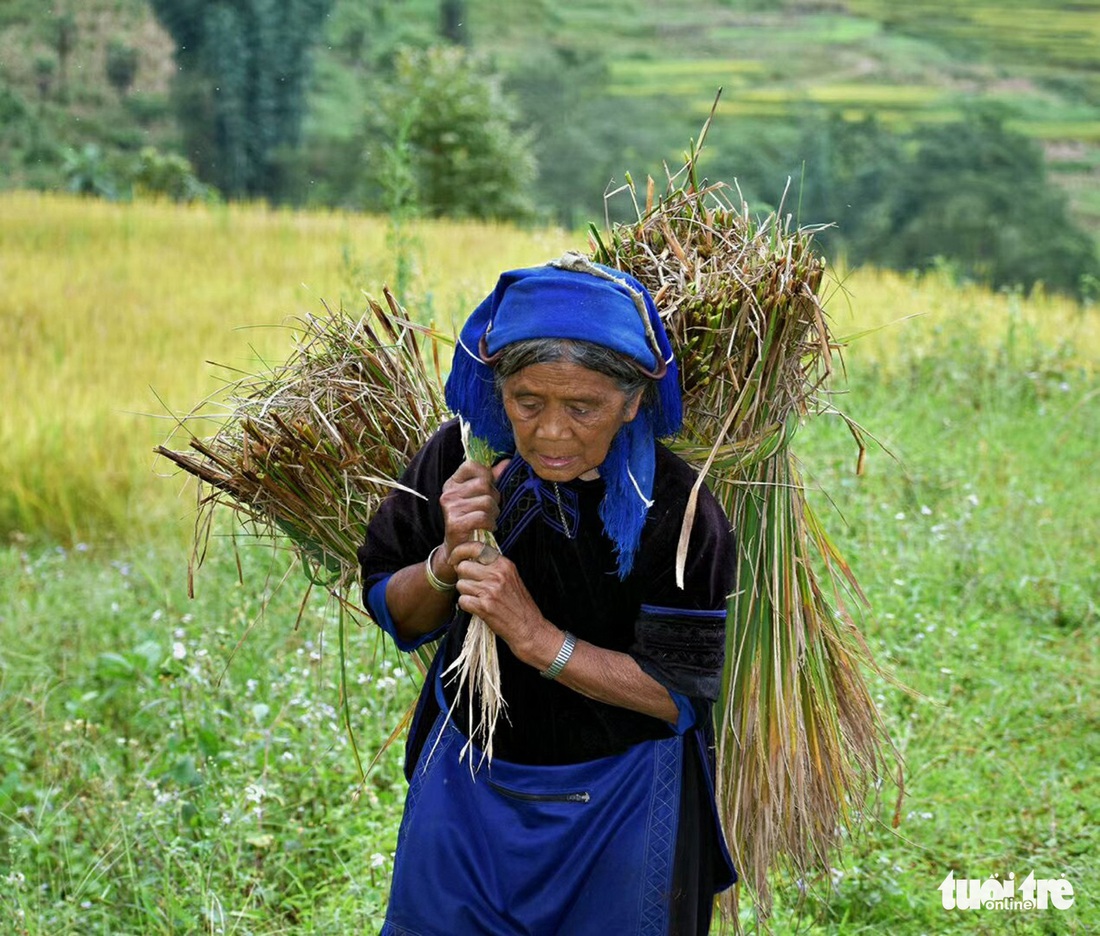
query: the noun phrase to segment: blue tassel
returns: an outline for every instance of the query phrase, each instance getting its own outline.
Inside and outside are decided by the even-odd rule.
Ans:
[[[655,470],[655,443],[648,412],[640,411],[635,419],[621,428],[613,441],[600,472],[606,486],[599,512],[606,533],[615,546],[618,562],[619,579],[625,579],[632,569],[651,501]]]

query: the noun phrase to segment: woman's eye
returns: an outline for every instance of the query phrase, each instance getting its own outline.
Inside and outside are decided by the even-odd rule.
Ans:
[[[588,408],[573,406],[569,408],[571,413],[575,416],[580,417],[587,416],[590,412]]]

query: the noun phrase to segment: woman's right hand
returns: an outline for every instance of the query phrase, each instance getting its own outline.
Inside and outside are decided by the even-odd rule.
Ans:
[[[444,543],[439,551],[441,559],[450,564],[450,554],[458,545],[472,539],[477,530],[494,531],[499,513],[499,493],[494,484],[507,466],[508,459],[490,468],[472,461],[464,461],[450,478],[444,484],[440,498],[445,526]]]

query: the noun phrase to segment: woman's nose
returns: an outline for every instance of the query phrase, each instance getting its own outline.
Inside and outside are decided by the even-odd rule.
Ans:
[[[570,431],[568,421],[562,412],[555,410],[551,411],[544,411],[537,427],[537,434],[544,438],[555,439],[567,437]]]

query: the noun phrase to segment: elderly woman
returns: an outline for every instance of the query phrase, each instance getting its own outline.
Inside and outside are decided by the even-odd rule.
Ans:
[[[656,440],[679,430],[681,416],[677,366],[650,295],[631,277],[568,254],[568,261],[505,273],[462,330],[447,388],[447,401],[503,458],[491,469],[465,460],[457,421],[445,424],[412,461],[402,482],[377,511],[360,552],[365,602],[373,617],[405,651],[441,637],[409,734],[405,762],[409,783],[384,934],[545,934],[688,934],[708,932],[715,894],[735,880],[714,805],[712,709],[723,668],[726,604],[736,564],[729,522],[704,486],[698,499],[682,589],[673,574],[681,524],[696,474]],[[497,724],[492,762],[459,763],[470,713],[445,671],[459,651],[471,614],[480,616],[497,635],[506,715]],[[502,555],[487,557],[473,533],[493,529]]]

